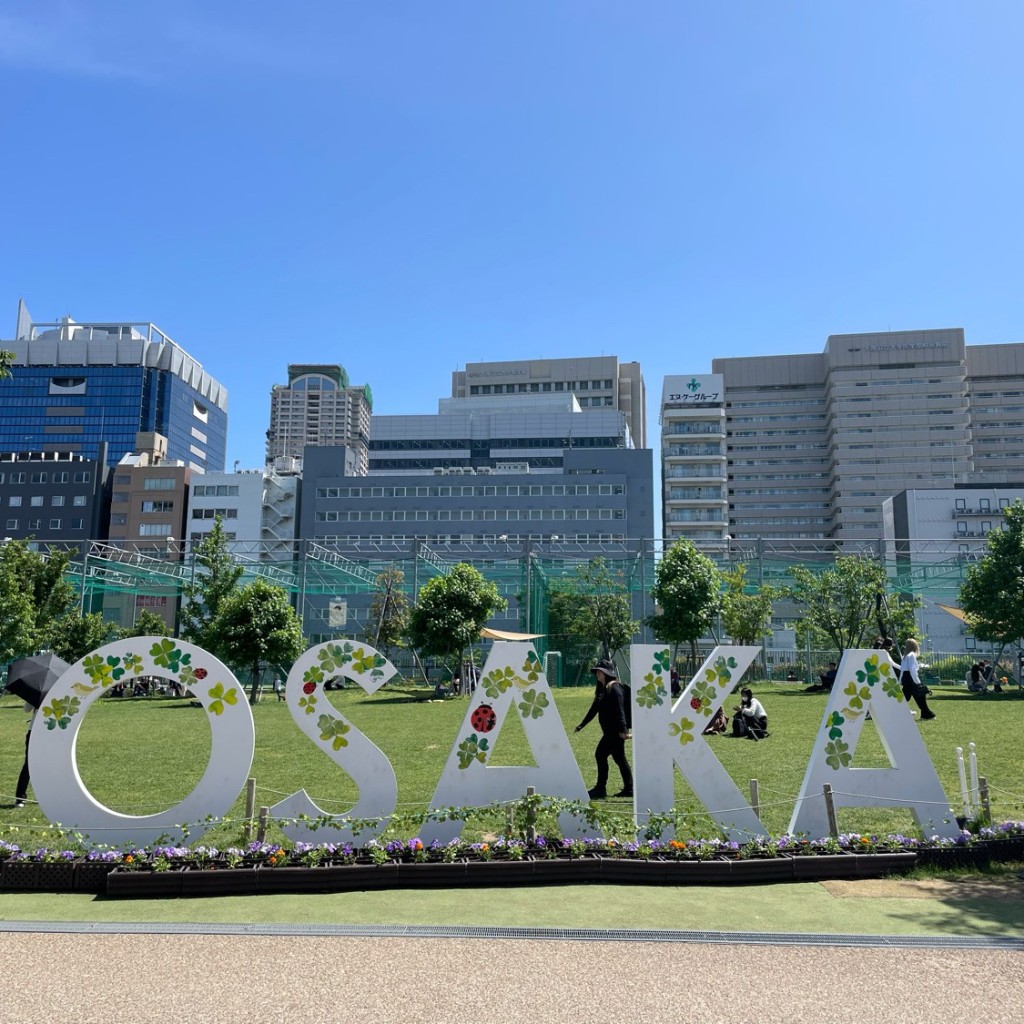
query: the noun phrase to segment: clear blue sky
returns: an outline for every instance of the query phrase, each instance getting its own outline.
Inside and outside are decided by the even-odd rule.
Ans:
[[[1024,4],[922,0],[634,2],[329,2],[73,0],[0,0],[0,337],[10,337],[20,295],[36,318],[153,320],[230,389],[229,465],[261,466],[271,384],[284,381],[288,362],[341,362],[354,382],[371,384],[377,413],[430,412],[466,360],[607,354],[640,361],[648,383],[652,437],[663,374],[707,372],[713,356],[821,350],[829,333],[963,326],[970,344],[1024,340],[1020,257]]]

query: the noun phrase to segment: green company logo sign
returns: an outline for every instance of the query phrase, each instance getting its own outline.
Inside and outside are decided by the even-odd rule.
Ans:
[[[700,390],[701,384],[696,378],[692,378],[686,387],[692,392],[696,392]]]

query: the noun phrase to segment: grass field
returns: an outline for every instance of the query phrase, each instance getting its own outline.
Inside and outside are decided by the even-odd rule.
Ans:
[[[123,813],[148,814],[175,804],[195,785],[205,768],[211,742],[206,714],[184,699],[144,698],[100,701],[87,712],[78,740],[78,767],[84,782],[97,800]],[[427,809],[447,755],[458,734],[467,706],[467,700],[430,701],[424,688],[392,685],[370,697],[355,689],[330,693],[331,702],[390,757],[399,783],[399,813]],[[932,700],[937,719],[918,724],[951,804],[960,808],[955,748],[976,742],[980,773],[989,779],[994,820],[1024,818],[1024,785],[1021,781],[1019,743],[1024,701],[1020,693],[978,696],[952,687],[938,687]],[[786,830],[826,702],[825,694],[805,693],[802,684],[764,683],[753,686],[769,713],[771,736],[761,744],[715,736],[713,748],[744,794],[751,779],[758,779],[763,821],[774,834]],[[286,707],[271,697],[255,707],[256,749],[252,773],[257,783],[257,805],[270,805],[302,787],[327,813],[344,813],[355,801],[355,785],[297,730]],[[27,717],[19,700],[0,698],[0,836],[31,847],[54,839],[35,827],[46,825],[36,806],[13,809],[13,789],[22,761]],[[572,731],[589,707],[593,691],[587,687],[555,690],[556,705],[588,787],[595,781],[593,750],[600,735],[596,721],[578,735]],[[842,830],[914,832],[910,813],[867,808],[839,811]],[[510,718],[488,763],[497,765],[533,763],[521,725]],[[693,816],[686,831],[693,835],[715,835],[717,831],[677,772],[675,805]],[[858,746],[855,767],[877,767],[889,764],[870,721]],[[240,839],[240,825],[236,821],[211,829],[204,840],[223,846]],[[607,810],[628,812],[629,800],[601,801]],[[229,817],[241,820],[245,798],[241,794]],[[618,779],[613,765],[611,786],[617,788]]]

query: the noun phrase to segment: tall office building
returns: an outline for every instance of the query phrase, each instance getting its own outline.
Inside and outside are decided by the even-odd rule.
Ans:
[[[477,363],[467,363],[465,371],[454,371],[452,378],[452,398],[488,397],[498,401],[521,398],[531,394],[574,394],[582,409],[605,408],[619,409],[626,417],[633,444],[638,449],[647,447],[646,422],[646,392],[639,362],[621,363],[615,355],[585,358],[525,360]]]
[[[266,459],[269,464],[283,458],[300,459],[306,446],[347,446],[355,452],[359,472],[366,473],[368,466],[368,445],[372,407],[372,394],[368,385],[350,385],[345,368],[337,364],[323,365],[292,364],[288,366],[288,383],[272,387],[270,426],[267,432]]]
[[[822,354],[713,359],[712,369],[724,388],[728,498],[728,533],[736,539],[765,538],[832,539],[843,542],[876,542],[883,534],[882,503],[902,490],[1024,476],[1024,344],[966,346],[962,328],[830,336]],[[663,469],[672,470],[663,435]]]
[[[96,460],[102,442],[107,442],[112,465],[133,451],[138,432],[158,432],[168,439],[167,457],[201,470],[223,470],[226,456],[227,390],[154,324],[127,322],[77,323],[68,316],[55,323],[33,323],[24,302],[20,302],[14,340],[0,340],[0,348],[13,352],[11,379],[4,381],[0,409],[0,452],[68,452]]]

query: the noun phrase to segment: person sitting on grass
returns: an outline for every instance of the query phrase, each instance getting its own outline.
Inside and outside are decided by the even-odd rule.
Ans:
[[[750,687],[743,687],[741,691],[741,704],[733,707],[734,715],[732,721],[733,736],[759,740],[768,735],[767,728],[768,722],[766,713],[762,704],[754,698]]]
[[[713,735],[726,733],[728,729],[728,721],[723,707],[719,707],[716,713],[703,731],[703,735]]]

